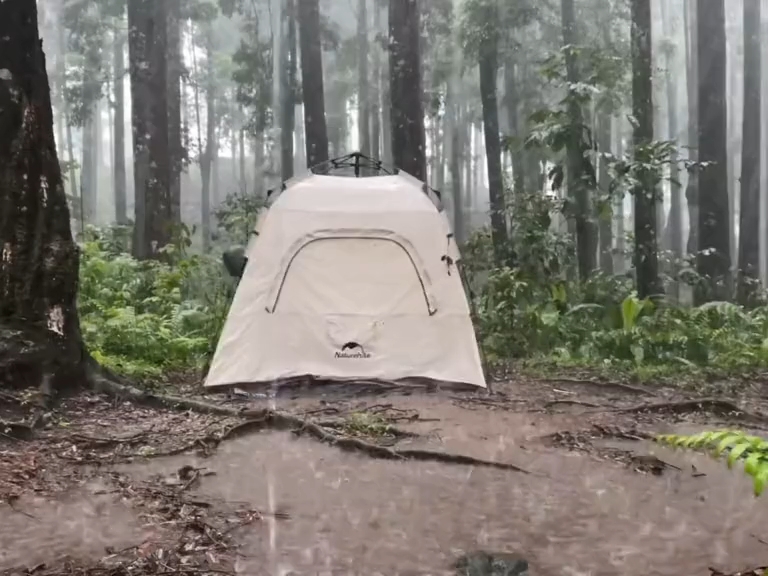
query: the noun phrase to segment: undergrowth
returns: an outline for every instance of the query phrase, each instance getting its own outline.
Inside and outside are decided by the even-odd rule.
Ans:
[[[125,231],[116,228],[101,231],[91,230],[81,249],[79,308],[84,339],[91,353],[97,360],[115,371],[142,379],[157,379],[165,373],[203,368],[213,352],[226,315],[234,288],[219,261],[211,257],[185,254],[183,250],[167,249],[165,261],[138,261],[126,252],[126,244],[120,237]]]

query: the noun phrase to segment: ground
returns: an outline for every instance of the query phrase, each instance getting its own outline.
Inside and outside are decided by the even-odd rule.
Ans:
[[[197,395],[199,400],[262,417],[151,408],[91,393],[74,396],[37,420],[41,424],[29,440],[0,432],[0,574],[61,574],[452,574],[461,555],[480,550],[524,557],[534,575],[682,575],[733,574],[768,564],[768,531],[765,526],[766,500],[753,498],[749,479],[704,455],[673,452],[649,441],[652,434],[729,427],[765,433],[767,397],[760,382],[712,385],[707,398],[675,388],[644,387],[572,377],[543,381],[518,377],[495,385],[492,394],[385,390],[357,395],[334,388],[274,399],[251,393]],[[6,416],[19,408],[19,396],[3,394],[0,403]],[[259,409],[277,410],[296,418],[265,418]],[[353,439],[332,445],[333,438]]]

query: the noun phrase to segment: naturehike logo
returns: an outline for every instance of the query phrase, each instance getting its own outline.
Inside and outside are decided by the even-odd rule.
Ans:
[[[335,352],[335,358],[358,359],[366,359],[372,356],[368,353],[367,353],[362,345],[356,342],[347,342],[342,347],[340,351]]]

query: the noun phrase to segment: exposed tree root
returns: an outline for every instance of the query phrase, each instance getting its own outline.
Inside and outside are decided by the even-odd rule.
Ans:
[[[643,404],[638,406],[617,410],[618,413],[633,414],[633,413],[666,412],[681,414],[681,413],[700,412],[706,411],[724,416],[737,416],[744,421],[749,421],[757,423],[764,423],[768,422],[768,417],[761,414],[748,413],[733,403],[722,399],[714,398],[705,398],[703,399],[647,404]]]
[[[339,437],[315,423],[292,415],[265,409],[257,410],[237,409],[206,402],[178,397],[155,394],[141,390],[111,374],[92,360],[89,363],[89,377],[94,388],[98,391],[142,404],[162,408],[190,410],[197,412],[237,417],[247,419],[230,428],[217,437],[209,436],[195,440],[191,445],[173,451],[177,454],[198,447],[214,447],[224,440],[267,429],[274,430],[291,431],[297,434],[305,433],[320,441],[347,451],[360,452],[372,458],[403,461],[412,460],[441,462],[447,464],[467,465],[493,468],[528,473],[526,470],[512,464],[482,460],[469,456],[414,449],[398,450],[376,445],[356,438]]]
[[[559,377],[555,378],[547,378],[543,381],[551,384],[574,385],[589,386],[595,388],[608,389],[613,388],[636,395],[655,396],[654,392],[641,387],[619,382],[603,382],[596,380],[571,378],[565,377]]]

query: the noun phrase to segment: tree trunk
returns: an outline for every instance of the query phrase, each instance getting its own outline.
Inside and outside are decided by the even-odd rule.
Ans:
[[[395,166],[422,181],[426,181],[426,143],[421,85],[420,46],[420,14],[418,0],[389,0],[389,57],[390,81],[392,154]]]
[[[87,116],[83,124],[81,131],[81,164],[80,195],[82,206],[82,217],[85,224],[94,224],[94,210],[95,180],[94,176],[95,170],[93,149],[95,145],[94,138],[94,128],[93,126],[95,115],[92,105],[87,112]]]
[[[371,140],[371,156],[376,159],[382,159],[382,121],[381,117],[382,105],[382,72],[381,49],[379,42],[375,40],[372,47],[372,71],[371,86],[374,87],[374,94],[370,96]],[[381,9],[378,4],[378,0],[373,0],[373,27],[374,39],[379,35],[382,26],[381,19]]]
[[[239,175],[240,191],[243,196],[247,195],[246,163],[245,140],[245,129],[241,128],[238,132],[239,136]],[[293,163],[292,150],[291,146],[291,154],[289,163],[290,167],[289,178],[292,177],[292,167]]]
[[[636,120],[633,140],[635,161],[639,163],[647,163],[647,147],[653,142],[653,98],[652,71],[651,0],[631,0],[632,82],[633,115]],[[640,169],[638,183],[633,191],[635,210],[634,226],[635,238],[635,265],[638,296],[642,298],[659,294],[661,290],[659,283],[656,238],[656,194],[657,178],[651,169]]]
[[[598,159],[599,172],[598,181],[601,194],[608,203],[605,209],[601,207],[598,211],[599,241],[599,259],[600,269],[607,274],[613,274],[613,236],[612,225],[613,215],[610,206],[610,188],[611,180],[606,159],[602,155]],[[598,115],[597,126],[597,142],[599,154],[609,154],[611,150],[612,118],[608,113],[602,112]]]
[[[699,157],[698,108],[698,41],[697,18],[697,3],[687,0],[683,3],[684,10],[686,49],[686,71],[687,93],[688,127],[688,162],[697,162]],[[689,231],[686,252],[690,255],[695,255],[699,249],[698,219],[699,209],[699,181],[700,171],[694,168],[688,170],[688,180],[685,193],[688,207]]]
[[[207,25],[206,32],[206,129],[205,147],[201,149],[200,162],[201,180],[201,227],[203,251],[208,253],[211,243],[211,181],[212,171],[216,172],[214,176],[218,179],[217,167],[218,145],[218,139],[216,131],[217,119],[217,113],[215,105],[216,99],[216,83],[213,59],[213,43],[211,26]],[[198,114],[198,131],[200,131],[199,121],[199,111]],[[235,152],[234,146],[232,150],[233,156]],[[195,99],[199,101],[199,95]]]
[[[525,189],[525,160],[522,148],[523,135],[520,124],[520,96],[518,88],[517,64],[511,55],[505,66],[504,72],[505,86],[505,96],[504,101],[507,113],[509,135],[515,139],[511,153],[511,159],[513,179],[513,188],[515,195],[519,196]]]
[[[697,6],[698,97],[699,161],[713,164],[701,172],[699,179],[699,250],[697,254],[697,266],[699,274],[709,282],[709,294],[701,289],[697,290],[697,302],[701,303],[709,298],[728,299],[728,292],[730,265],[730,224],[727,173],[728,154],[727,147],[726,64],[725,12],[723,0],[698,0]]]
[[[4,0],[0,5],[0,132],[0,204],[0,243],[3,247],[0,257],[0,323],[17,325],[26,334],[37,332],[45,339],[60,345],[56,358],[41,358],[48,366],[41,368],[41,375],[53,376],[52,387],[81,382],[84,376],[83,349],[76,304],[78,280],[78,251],[71,234],[69,211],[56,151],[50,90],[38,27],[37,3],[27,0]],[[16,360],[2,353],[0,362],[7,367]]]
[[[297,65],[296,39],[297,33],[296,29],[295,0],[284,0],[283,20],[286,29],[285,40],[280,44],[283,54],[282,58],[284,63],[281,67],[281,94],[283,102],[281,108],[282,115],[281,120],[281,175],[282,181],[286,181],[293,177],[294,159],[294,141],[296,105],[296,87]]]
[[[163,0],[167,5],[167,116],[168,133],[169,177],[172,222],[177,225],[181,223],[181,173],[186,155],[182,143],[181,104],[182,49],[181,34],[181,0]]]
[[[596,251],[588,186],[584,169],[583,114],[576,94],[571,93],[568,100],[569,132],[567,143],[567,177],[568,193],[575,206],[575,227],[579,278],[584,282],[596,267]],[[562,33],[564,46],[571,47],[577,45],[574,0],[561,0]],[[575,51],[569,48],[566,52],[566,74],[569,85],[574,86],[579,82],[578,66]]]
[[[624,192],[621,188],[615,200],[616,222],[616,257],[614,260],[614,272],[620,274],[624,274],[626,270],[626,255],[625,200]],[[623,158],[624,154],[624,132],[623,117],[621,116],[614,119],[613,125],[614,149],[617,158]]]
[[[502,168],[497,93],[498,53],[498,34],[487,33],[480,42],[479,57],[480,91],[482,106],[483,120],[489,187],[489,194],[492,240],[497,265],[501,265],[506,261],[509,252]],[[488,22],[495,22],[498,18],[498,11],[490,7],[487,14]],[[492,31],[496,26],[491,26]]]
[[[328,134],[325,115],[325,107],[322,59],[322,49],[320,35],[320,13],[318,0],[301,0],[298,5],[302,84],[303,94],[307,165],[312,167],[329,159],[328,146]]]
[[[114,90],[114,142],[113,151],[115,211],[115,218],[118,225],[128,225],[127,206],[127,191],[125,145],[125,111],[124,88],[125,64],[124,60],[125,46],[125,38],[122,31],[116,27],[113,48]]]
[[[159,250],[171,241],[171,227],[173,220],[170,184],[170,168],[167,91],[168,87],[166,62],[168,21],[165,3],[148,0],[129,0],[128,7],[129,31],[129,59],[131,82],[134,145],[136,192],[136,218],[133,248],[134,254],[138,259],[155,258],[160,255]]]
[[[668,245],[675,259],[679,261],[683,256],[684,252],[682,232],[682,193],[680,181],[679,149],[676,145],[672,151],[670,158],[670,209],[668,218],[667,231]],[[672,50],[666,54],[665,81],[668,116],[668,139],[678,142],[680,138],[678,116],[678,94],[676,76],[673,72],[676,64]],[[668,13],[667,4],[662,1],[661,6],[664,35],[670,44],[674,41],[671,21]]]
[[[755,291],[759,275],[760,259],[759,247],[760,207],[761,123],[761,0],[744,0],[744,97],[742,139],[741,190],[739,248],[739,280],[738,289],[739,301],[744,304],[748,304]]]
[[[369,52],[368,31],[368,19],[367,0],[358,0],[357,34],[358,86],[358,128],[359,150],[367,156],[371,156],[371,131],[370,127],[371,113],[369,86],[370,81],[368,67]]]

